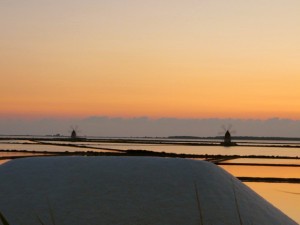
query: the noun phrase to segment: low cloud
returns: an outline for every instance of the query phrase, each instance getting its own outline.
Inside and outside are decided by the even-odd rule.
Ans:
[[[206,119],[189,119],[167,118],[151,119],[146,117],[130,118],[91,117],[80,119],[58,119],[54,118],[30,120],[22,119],[0,119],[0,135],[52,135],[56,134],[69,135],[71,130],[71,126],[77,126],[80,131],[79,136],[126,137],[141,137],[145,136],[158,137],[175,136],[179,135],[186,136],[216,136],[223,132],[222,126],[231,126],[237,136],[270,136],[293,137],[300,137],[300,120],[294,120],[274,118],[265,120],[245,119],[218,119],[214,118]]]

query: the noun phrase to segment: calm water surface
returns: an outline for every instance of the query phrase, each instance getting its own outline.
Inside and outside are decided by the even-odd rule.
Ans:
[[[287,164],[296,165],[300,165],[300,158],[298,159],[272,159],[254,158],[239,158],[237,159],[227,160],[223,162],[230,163],[240,163],[244,164],[248,163],[263,164]]]
[[[243,182],[248,186],[272,204],[298,223],[300,224],[300,184],[278,183],[273,183]],[[265,177],[288,178],[300,178],[300,167],[292,167],[254,166],[233,166],[223,165],[219,167],[224,169],[228,172],[235,176],[258,177]]]
[[[276,156],[287,156],[296,157],[296,156],[300,157],[300,148],[270,147],[260,147],[238,146],[231,147],[215,146],[194,146],[180,145],[158,144],[126,144],[104,143],[95,144],[87,145],[85,146],[91,146],[96,147],[117,149],[126,150],[148,150],[158,152],[176,153],[181,154],[179,153],[190,154],[199,154],[222,155],[240,155],[244,156],[251,155],[258,155],[263,156],[261,155]]]
[[[225,155],[242,155],[240,156],[254,155],[263,156],[261,155],[274,156],[281,156],[300,157],[300,148],[276,147],[264,147],[234,146],[230,147],[214,146],[195,146],[183,145],[161,144],[140,144],[122,143],[118,143],[84,142],[71,142],[47,141],[50,143],[65,144],[69,144],[88,147],[103,148],[117,149],[124,150],[146,150],[158,152],[176,153],[193,154]],[[14,143],[0,142],[0,150],[8,149],[13,150],[24,150],[47,151],[91,151],[94,149],[83,149],[66,146],[59,146],[36,144],[32,144],[24,145],[21,143]],[[45,140],[44,143],[48,143]]]
[[[91,148],[79,148],[68,146],[57,146],[53,145],[35,144],[14,144],[0,143],[0,150],[21,150],[36,151],[59,152],[63,152],[67,151],[71,152],[82,151],[104,151],[106,150],[99,150]]]
[[[220,165],[220,167],[224,169],[230,173],[235,176],[242,177],[261,177],[280,178],[300,178],[300,167],[286,167],[266,166],[245,166],[225,165]]]
[[[300,225],[300,184],[273,183],[264,183],[246,182],[244,183],[248,186],[261,196],[268,201],[287,215]]]

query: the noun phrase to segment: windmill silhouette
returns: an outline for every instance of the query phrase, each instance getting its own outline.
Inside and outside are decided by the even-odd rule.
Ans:
[[[71,126],[70,130],[71,129],[69,132],[71,133],[70,137],[73,141],[74,140],[78,139],[78,133],[81,131],[78,130],[78,126]]]
[[[223,132],[220,133],[225,135],[224,136],[223,142],[221,142],[221,145],[226,146],[232,146],[237,144],[233,142],[232,143],[232,138],[231,134],[235,133],[234,129],[233,131],[232,129],[232,125],[230,124],[226,126],[224,125],[222,125]]]

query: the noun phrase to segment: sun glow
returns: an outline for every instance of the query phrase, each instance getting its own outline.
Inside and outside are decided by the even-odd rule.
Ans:
[[[296,119],[300,118],[299,60],[300,18],[299,13],[300,5],[299,1],[289,1],[284,3],[279,1],[255,1],[244,3],[211,1],[206,3],[191,1],[170,1],[145,3],[128,0],[118,4],[99,2],[93,5],[65,0],[60,3],[39,3],[17,4],[6,2],[1,10],[0,19],[3,30],[1,37],[0,70],[1,78],[0,91],[1,115],[16,114],[30,116],[46,115],[59,116],[77,116],[100,115],[132,117],[137,116],[195,118],[217,117],[256,118],[282,117]]]

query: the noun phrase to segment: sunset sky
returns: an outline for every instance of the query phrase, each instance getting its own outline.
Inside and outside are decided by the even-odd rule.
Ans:
[[[1,29],[0,42],[0,119],[13,117],[28,118],[58,117],[67,118],[94,116],[125,117],[126,118],[144,116],[152,118],[170,117],[177,118],[217,118],[264,119],[276,117],[300,120],[300,0],[253,0],[249,1],[223,0],[154,0],[150,1],[132,0],[59,0],[1,0],[0,5],[0,25]]]

